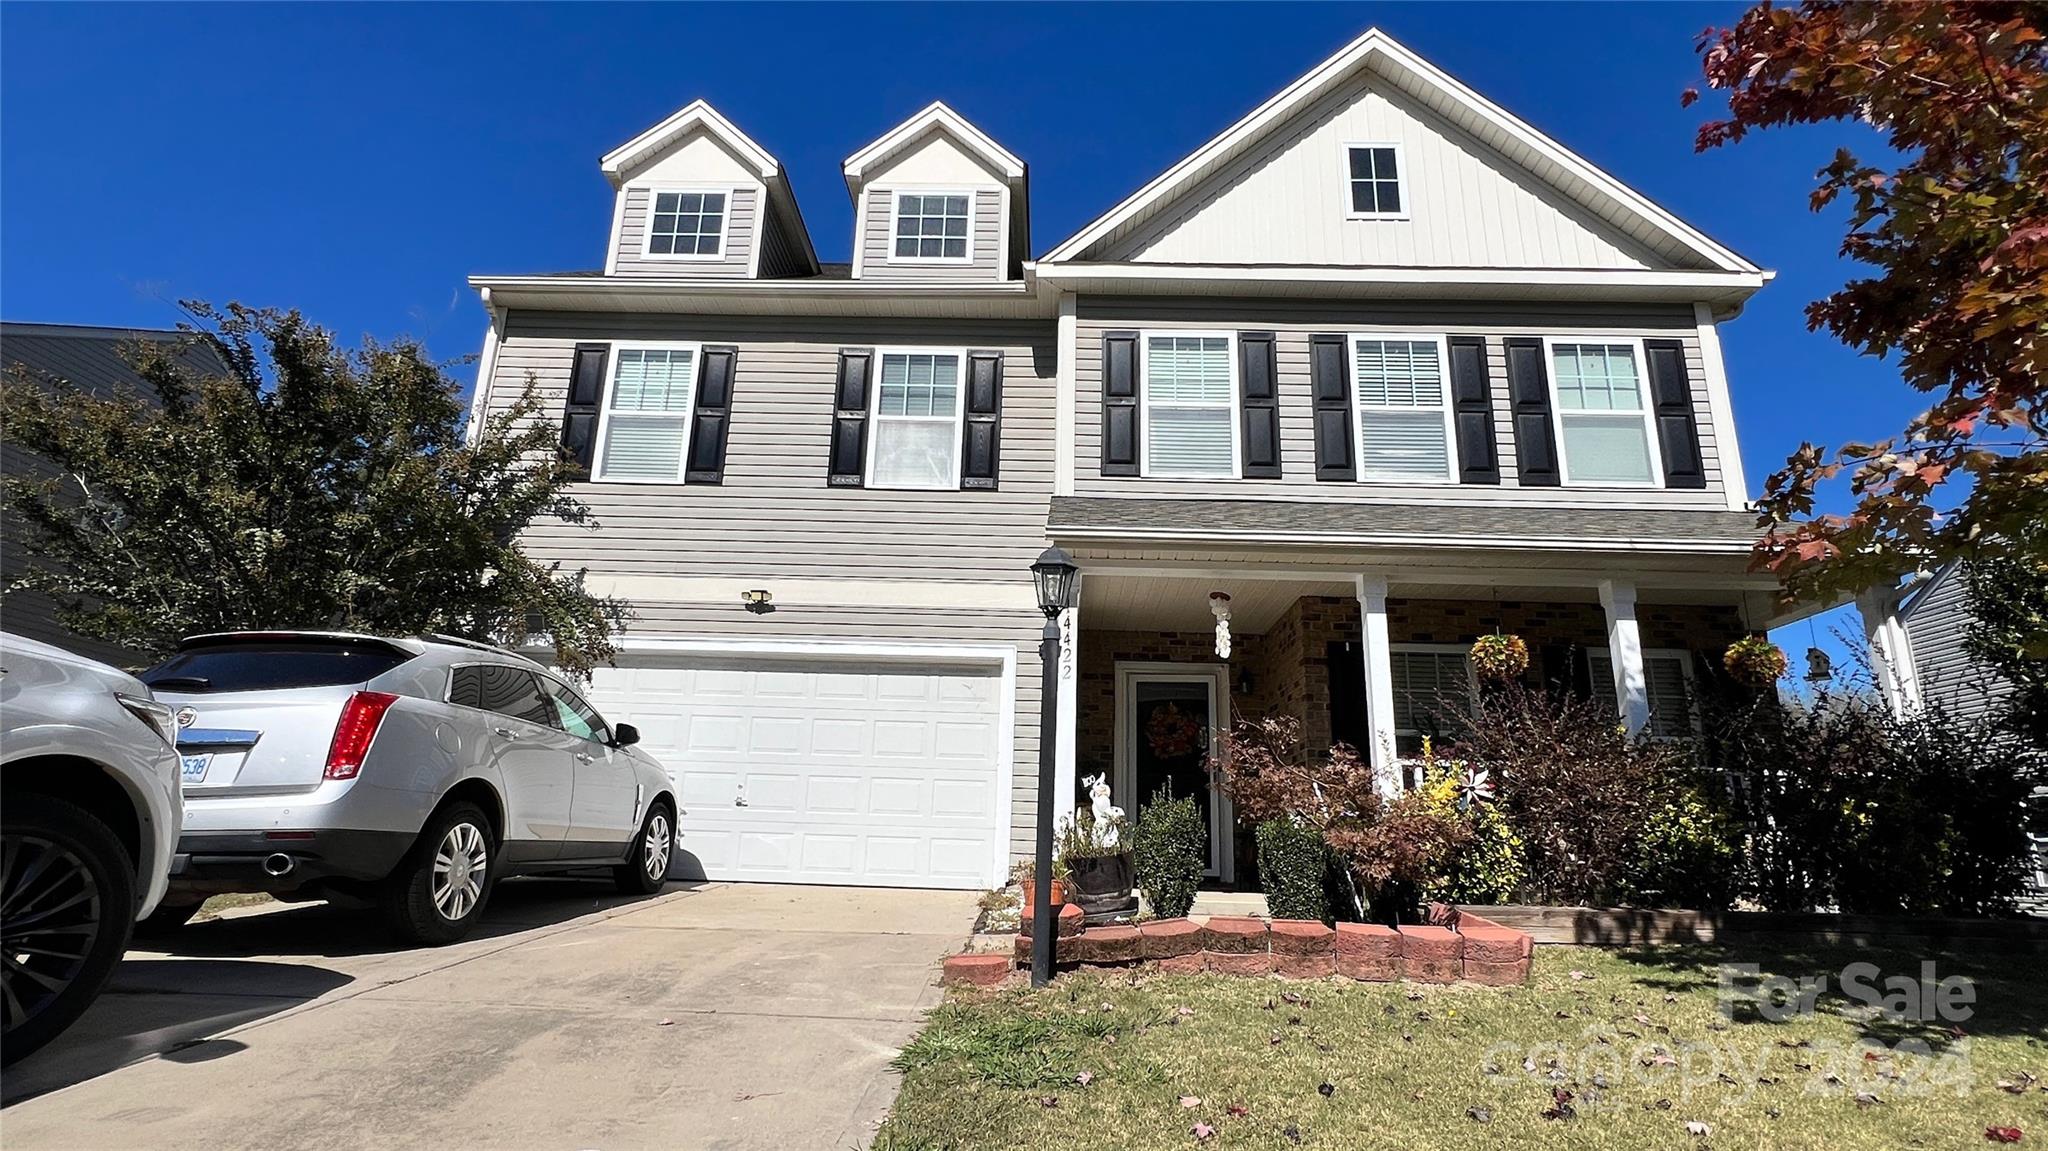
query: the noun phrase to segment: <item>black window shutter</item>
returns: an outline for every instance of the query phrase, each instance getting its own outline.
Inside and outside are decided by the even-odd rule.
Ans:
[[[1001,395],[1003,360],[1001,351],[972,351],[967,352],[967,379],[961,466],[962,490],[995,490],[999,480]]]
[[[1504,342],[1506,355],[1520,483],[1524,486],[1558,486],[1561,478],[1552,424],[1547,375],[1542,339],[1535,337],[1507,337]]]
[[[732,346],[705,346],[702,351],[685,478],[687,484],[721,484],[724,464],[738,349]]]
[[[1705,488],[1706,481],[1689,381],[1684,360],[1683,343],[1674,339],[1646,339],[1644,346],[1665,482],[1667,488]]]
[[[1346,358],[1346,338],[1338,334],[1315,334],[1310,337],[1310,371],[1314,405],[1314,431],[1317,481],[1352,481],[1356,479],[1354,440]]]
[[[828,486],[863,487],[868,413],[868,395],[874,352],[872,348],[850,348],[840,350],[834,403],[835,407],[828,470]]]
[[[1448,338],[1454,423],[1456,429],[1460,484],[1498,484],[1500,478],[1495,444],[1485,337],[1472,335],[1456,335]]]
[[[562,453],[578,464],[587,476],[593,471],[598,424],[605,388],[605,376],[609,345],[605,343],[579,343],[573,348],[571,376],[562,418]]]
[[[1129,331],[1109,331],[1103,335],[1102,368],[1102,400],[1101,475],[1135,476],[1139,474],[1140,421],[1138,351],[1138,333]]]
[[[1276,340],[1273,332],[1239,332],[1238,337],[1240,400],[1243,447],[1243,478],[1280,478],[1282,474],[1277,386]]]

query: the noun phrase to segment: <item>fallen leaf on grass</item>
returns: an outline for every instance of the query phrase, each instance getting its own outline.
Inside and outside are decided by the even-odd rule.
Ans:
[[[1995,1126],[1985,1128],[1985,1138],[1990,1141],[2005,1144],[2019,1143],[2022,1139],[2022,1131],[2015,1127],[2000,1127]]]
[[[1712,1129],[1710,1124],[1699,1121],[1687,1121],[1684,1126],[1688,1134],[1697,1137],[1705,1137],[1711,1134]]]
[[[1289,1124],[1283,1130],[1282,1135],[1292,1143],[1297,1145],[1301,1143],[1302,1137],[1301,1133],[1297,1126],[1293,1124]]]
[[[1555,1087],[1552,1092],[1553,1104],[1540,1113],[1543,1118],[1551,1120],[1571,1120],[1576,1113],[1572,1103],[1573,1093],[1562,1087]]]
[[[1078,1085],[1085,1087],[1091,1083],[1094,1077],[1092,1073],[1084,1070],[1076,1075],[1075,1080]]]
[[[1335,1085],[1327,1081],[1323,1081],[1317,1088],[1318,1091],[1325,1099],[1333,1097],[1336,1090]]]
[[[1231,1116],[1241,1118],[1249,1115],[1249,1107],[1240,1103],[1233,1103],[1226,1106],[1226,1113]]]
[[[1581,970],[1574,969],[1569,972],[1569,978],[1575,982],[1589,980],[1594,977]]]
[[[1866,1108],[1884,1103],[1880,1097],[1868,1092],[1858,1092],[1855,1097],[1855,1102],[1859,1108]]]
[[[1996,1085],[2000,1090],[2010,1094],[2024,1094],[2027,1089],[2024,1084],[2005,1079],[1996,1080]]]
[[[1176,1013],[1179,1017],[1191,1017],[1196,1014],[1193,1008],[1185,1006],[1181,1006],[1177,1008]]]
[[[1040,1097],[1039,1101],[1042,1107],[1049,1108],[1056,1108],[1058,1105],[1058,1096],[1047,1095]]]
[[[1192,1109],[1201,1106],[1202,1102],[1201,1097],[1190,1095],[1182,1095],[1179,1100],[1180,1104],[1183,1108]]]
[[[1206,1141],[1213,1137],[1216,1129],[1205,1123],[1196,1123],[1191,1129],[1191,1133],[1197,1141]]]
[[[1490,1110],[1479,1107],[1472,1107],[1467,1110],[1468,1118],[1481,1124],[1490,1123],[1492,1116]]]

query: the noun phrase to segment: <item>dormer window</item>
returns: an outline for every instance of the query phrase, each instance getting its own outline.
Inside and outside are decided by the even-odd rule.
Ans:
[[[646,255],[694,258],[722,256],[728,193],[721,191],[657,191],[653,192],[653,210],[649,219]]]
[[[1407,219],[1407,201],[1401,173],[1400,146],[1393,143],[1347,145],[1350,219]]]
[[[897,193],[893,242],[891,250],[893,260],[956,262],[966,262],[970,257],[970,218],[972,195],[962,192]]]

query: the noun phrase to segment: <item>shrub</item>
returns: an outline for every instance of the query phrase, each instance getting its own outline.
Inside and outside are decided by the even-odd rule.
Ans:
[[[1268,912],[1274,918],[1316,920],[1334,924],[1328,889],[1332,861],[1329,847],[1317,832],[1286,818],[1273,818],[1260,823],[1256,828],[1258,870],[1263,891],[1267,895]]]
[[[1164,919],[1185,916],[1191,907],[1208,859],[1208,831],[1194,797],[1172,797],[1170,783],[1163,785],[1140,810],[1133,838],[1134,870],[1137,885],[1153,912]]]
[[[1651,814],[1638,839],[1636,850],[1620,876],[1620,895],[1632,905],[1716,909],[1728,907],[1735,896],[1737,855],[1735,832],[1723,815],[1691,788],[1679,787]]]
[[[1437,760],[1426,751],[1423,790],[1432,806],[1446,817],[1461,819],[1471,831],[1470,839],[1450,853],[1437,873],[1422,884],[1421,893],[1426,900],[1449,903],[1495,904],[1511,902],[1520,897],[1528,877],[1521,838],[1497,803],[1475,802],[1464,813],[1457,810],[1457,785],[1465,766],[1461,761]]]

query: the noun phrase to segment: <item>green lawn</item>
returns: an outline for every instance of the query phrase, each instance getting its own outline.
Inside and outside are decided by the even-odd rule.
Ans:
[[[1867,958],[1888,974],[1919,974],[1919,955],[1824,951],[1770,954],[1692,949],[1632,952],[1539,947],[1530,984],[1512,989],[1102,973],[1065,974],[1044,992],[954,993],[899,1059],[905,1083],[875,1148],[1511,1148],[1988,1148],[1987,1126],[2021,1128],[2025,1147],[2048,1141],[2048,1077],[2048,992],[2033,981],[2044,963],[2034,955],[1940,957],[1940,972],[1976,980],[1976,1014],[1961,1027],[1889,1022],[1833,993],[1809,1016],[1771,1024],[1747,1009],[1726,1024],[1716,1004],[1720,962],[1759,962],[1767,973],[1828,976],[1832,993],[1844,964]],[[1571,1092],[1570,1117],[1544,1117],[1560,1090]],[[1873,1045],[1924,1044],[1918,1052]]]

